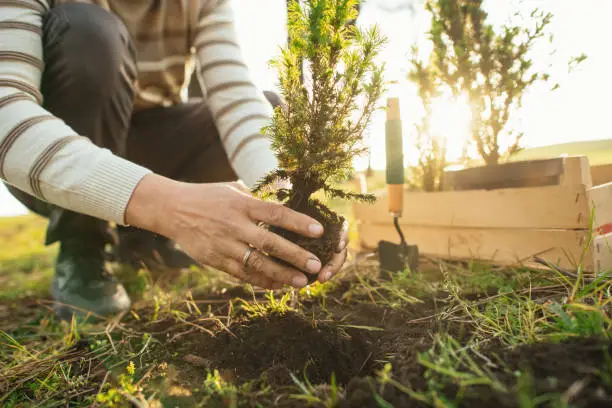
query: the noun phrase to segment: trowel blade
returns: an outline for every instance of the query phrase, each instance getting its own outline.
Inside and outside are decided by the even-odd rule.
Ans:
[[[418,271],[419,255],[418,247],[415,245],[404,245],[386,241],[380,241],[378,245],[378,252],[381,272],[392,273],[396,273],[401,272],[408,268],[412,272]]]

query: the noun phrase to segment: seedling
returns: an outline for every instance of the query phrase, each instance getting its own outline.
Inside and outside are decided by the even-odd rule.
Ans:
[[[308,0],[303,5],[294,0],[289,4],[288,25],[291,40],[274,64],[279,71],[281,92],[285,101],[284,106],[276,108],[271,123],[262,130],[272,141],[272,145],[279,163],[279,168],[265,176],[253,191],[274,197],[290,208],[313,217],[325,227],[325,234],[319,239],[306,238],[280,228],[270,227],[272,231],[312,252],[325,264],[331,260],[339,244],[344,218],[311,196],[321,190],[329,197],[350,200],[374,201],[374,195],[352,193],[336,188],[337,183],[346,182],[351,177],[353,159],[367,151],[361,145],[363,134],[383,92],[383,66],[374,62],[385,40],[376,27],[363,31],[350,23],[357,17],[357,1]],[[268,189],[275,183],[284,180],[290,181],[291,188]],[[303,64],[310,69],[304,71],[304,80],[299,80]]]

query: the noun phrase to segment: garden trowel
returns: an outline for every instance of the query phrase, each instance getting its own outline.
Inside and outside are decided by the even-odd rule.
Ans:
[[[402,129],[400,117],[399,98],[388,98],[386,113],[386,180],[388,195],[388,210],[393,219],[394,226],[398,233],[400,240],[399,244],[388,241],[379,241],[378,246],[379,259],[381,272],[390,273],[401,272],[408,268],[413,272],[417,271],[419,255],[417,246],[407,244],[398,220],[402,216],[404,192],[404,174]]]

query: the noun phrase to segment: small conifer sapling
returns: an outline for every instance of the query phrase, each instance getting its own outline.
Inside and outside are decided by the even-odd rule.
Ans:
[[[279,74],[280,88],[284,101],[282,105],[276,108],[270,124],[261,131],[271,139],[279,165],[278,169],[265,176],[255,188],[253,192],[276,198],[290,208],[313,217],[325,227],[324,235],[317,239],[308,238],[273,226],[270,230],[308,250],[318,257],[324,265],[331,260],[339,244],[344,218],[311,196],[317,192],[323,190],[328,197],[350,200],[374,201],[374,196],[344,191],[335,186],[350,179],[354,158],[366,152],[362,144],[363,134],[384,90],[383,67],[374,62],[385,40],[376,27],[364,31],[352,24],[357,16],[357,0],[308,0],[301,2],[294,0],[289,3],[288,18],[289,42],[274,63]],[[290,180],[291,188],[270,189],[279,180]],[[303,66],[307,67],[301,80]],[[313,281],[317,276],[309,276]]]

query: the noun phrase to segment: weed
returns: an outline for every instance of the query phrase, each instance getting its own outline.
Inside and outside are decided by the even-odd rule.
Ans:
[[[388,403],[381,396],[386,385],[390,385],[418,401],[426,403],[430,401],[426,394],[415,391],[409,386],[403,384],[393,378],[392,371],[392,367],[391,363],[386,363],[381,370],[376,371],[376,381],[380,386],[378,390],[375,390],[375,397],[381,407]]]
[[[451,335],[435,335],[433,347],[425,353],[421,353],[418,359],[419,363],[426,367],[425,376],[427,378],[430,392],[436,394],[443,391],[443,386],[452,384],[458,387],[457,397],[461,396],[467,387],[480,385],[489,387],[498,392],[508,392],[506,386],[496,378],[484,364],[479,364],[471,354],[477,355],[470,352],[470,346],[461,346]]]
[[[131,360],[126,368],[126,372],[120,375],[116,386],[112,386],[108,383],[106,383],[96,397],[97,402],[109,407],[116,407],[125,406],[129,403],[135,403],[138,407],[144,399],[142,392],[142,387],[134,383],[135,369],[135,365]]]
[[[239,310],[244,311],[249,318],[260,317],[270,315],[284,315],[289,312],[295,312],[296,310],[289,305],[289,303],[292,297],[292,292],[288,292],[282,295],[282,296],[278,301],[276,298],[273,291],[267,291],[266,298],[268,302],[260,302],[256,299],[250,302],[240,298],[238,300],[239,306]]]
[[[588,305],[580,303],[571,303],[564,305],[557,302],[552,302],[543,309],[547,312],[548,319],[542,323],[546,330],[546,336],[548,340],[559,341],[574,337],[604,337],[609,338],[612,328],[612,321],[603,307],[596,305]]]
[[[538,395],[534,382],[533,374],[528,370],[516,372],[517,379],[516,390],[518,408],[535,408],[543,406],[548,406],[556,408],[569,408],[568,402],[564,400],[562,393],[548,393]]]
[[[540,330],[541,332],[540,322],[543,318],[541,305],[533,301],[530,296],[501,296],[485,304],[482,311],[479,306],[467,305],[465,307],[477,329],[482,339],[498,338],[504,345],[515,346],[521,344],[531,344],[537,341]]]
[[[349,290],[343,294],[343,300],[349,300],[353,297],[357,299],[368,299],[371,303],[385,306],[394,309],[398,309],[407,305],[421,303],[421,301],[418,297],[414,296],[409,293],[409,287],[407,282],[416,281],[409,278],[403,278],[409,275],[409,272],[403,272],[394,277],[389,281],[381,280],[363,276],[357,273],[356,276],[358,281],[352,284]]]
[[[237,407],[237,403],[238,391],[235,385],[229,383],[223,379],[218,370],[214,370],[208,372],[203,383],[203,391],[206,397],[205,399],[219,398],[225,402],[225,406],[234,408]]]
[[[303,376],[305,381],[300,381],[292,372],[290,375],[294,383],[301,392],[298,394],[291,394],[289,398],[305,401],[312,405],[316,404],[316,405],[328,408],[336,407],[342,395],[342,391],[337,383],[335,373],[332,372],[329,387],[323,385],[313,386],[306,374],[306,368],[305,366]]]

